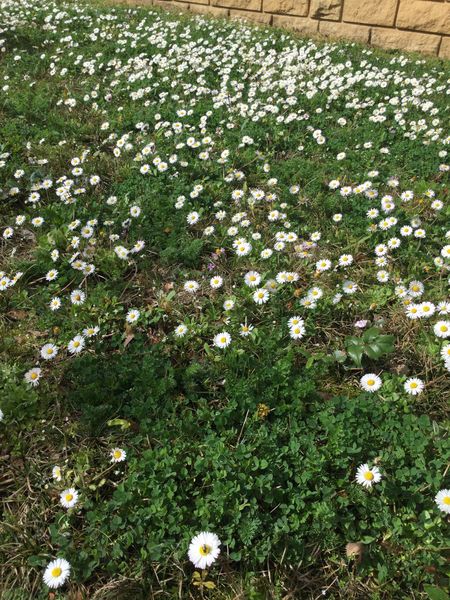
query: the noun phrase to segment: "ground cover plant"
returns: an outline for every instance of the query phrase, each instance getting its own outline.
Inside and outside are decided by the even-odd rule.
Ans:
[[[448,201],[448,62],[304,39],[283,31],[158,11],[76,2],[0,0],[1,393],[0,406],[2,521],[0,527],[0,594],[3,599],[86,598],[448,598],[449,455],[447,410],[450,393],[450,207]]]

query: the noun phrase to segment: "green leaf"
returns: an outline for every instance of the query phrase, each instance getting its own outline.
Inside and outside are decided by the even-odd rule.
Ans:
[[[205,581],[204,583],[204,587],[206,587],[208,589],[214,589],[216,586],[214,582],[210,581]]]
[[[313,355],[309,357],[306,363],[305,369],[310,369],[313,365],[315,359],[314,355]]]
[[[450,600],[450,596],[441,588],[440,588],[427,584],[424,585],[424,590],[427,594],[430,599],[431,600]]]
[[[348,347],[352,345],[360,346],[363,345],[361,339],[357,337],[353,336],[350,336],[345,339],[345,343],[346,347]]]
[[[378,344],[374,343],[372,343],[364,346],[364,350],[368,357],[372,359],[376,359],[380,357],[383,353],[381,349]]]
[[[347,357],[347,353],[343,351],[339,350],[335,350],[333,353],[334,360],[339,363],[344,363]]]
[[[131,424],[130,422],[124,419],[116,418],[111,420],[110,419],[107,423],[108,427],[116,426],[120,426],[122,430],[124,430],[130,428]]]
[[[354,346],[352,345],[347,348],[348,353],[350,357],[357,366],[361,366],[362,362],[363,350],[360,346]]]
[[[372,327],[367,330],[363,333],[362,339],[366,342],[370,341],[374,339],[379,335],[380,331],[381,330],[377,327]]]

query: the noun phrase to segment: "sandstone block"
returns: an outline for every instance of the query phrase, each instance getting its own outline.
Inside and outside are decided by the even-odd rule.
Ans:
[[[450,37],[443,37],[439,51],[439,57],[441,58],[445,58],[450,59]]]
[[[229,12],[227,8],[223,8],[212,6],[208,6],[201,4],[194,4],[191,2],[189,6],[190,11],[195,13],[202,14],[208,14],[214,16],[228,16]]]
[[[397,0],[344,0],[343,20],[358,23],[380,25],[390,26],[394,24],[397,2]]]
[[[273,15],[273,25],[277,27],[281,27],[291,29],[303,33],[308,34],[312,34],[317,33],[318,29],[318,21],[313,19],[298,17],[291,17],[279,15]]]
[[[319,32],[328,37],[339,39],[347,39],[363,43],[367,43],[369,40],[370,27],[362,25],[357,25],[345,23],[337,23],[330,21],[321,21],[319,24]]]
[[[264,0],[263,8],[264,12],[293,15],[304,16],[308,15],[308,0]]]
[[[270,25],[272,21],[272,15],[270,14],[233,9],[230,9],[230,17],[235,18],[254,21],[258,23]]]
[[[436,33],[450,33],[450,5],[448,2],[444,3],[430,2],[422,0],[401,0],[396,23],[397,27],[413,30],[426,31]]]
[[[311,0],[310,13],[309,17],[316,19],[320,19],[339,20],[342,6],[343,0]]]
[[[431,34],[402,31],[393,29],[373,28],[372,31],[371,43],[375,46],[391,49],[398,49],[422,52],[436,55],[437,53],[440,41],[440,36]]]
[[[248,10],[257,11],[261,11],[261,0],[212,0],[211,3],[214,6],[219,6],[228,8],[232,8]]]

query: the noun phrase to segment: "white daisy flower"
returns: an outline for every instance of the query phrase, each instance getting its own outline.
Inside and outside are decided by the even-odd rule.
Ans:
[[[33,387],[39,384],[39,380],[41,377],[41,369],[36,367],[31,369],[25,373],[24,377],[26,382],[33,386]]]
[[[269,293],[266,289],[262,288],[259,288],[259,289],[255,291],[253,295],[253,299],[256,303],[260,305],[265,303],[268,301],[269,297]]]
[[[201,532],[192,539],[189,546],[188,554],[189,560],[193,563],[196,568],[204,569],[214,563],[220,554],[220,546],[221,542],[216,534],[208,532]]]
[[[216,277],[211,278],[210,282],[210,286],[214,289],[219,289],[223,284],[223,278],[219,276],[214,276]]]
[[[293,316],[295,317],[291,317],[288,321],[288,327],[291,328],[298,325],[303,325],[304,323],[304,322],[302,318],[298,316]]]
[[[445,339],[449,337],[450,337],[450,321],[438,321],[434,326],[434,332],[437,337]]]
[[[184,290],[189,293],[195,293],[199,288],[200,287],[198,282],[193,280],[188,280],[184,285]]]
[[[435,501],[439,509],[446,514],[450,514],[450,489],[443,489],[438,492],[435,497]]]
[[[135,323],[139,318],[140,314],[139,310],[135,309],[130,309],[127,314],[126,317],[126,321],[130,324]]]
[[[47,281],[52,281],[56,279],[58,275],[58,271],[54,269],[48,271],[45,278],[46,278]]]
[[[70,574],[71,566],[67,560],[59,558],[48,564],[43,575],[43,579],[46,585],[50,588],[57,588],[63,586]]]
[[[70,295],[70,299],[73,305],[80,305],[84,303],[85,299],[85,293],[79,289],[75,289]]]
[[[198,222],[199,218],[199,213],[194,211],[192,212],[190,212],[187,216],[187,220],[188,224],[192,225]]]
[[[213,342],[215,346],[221,349],[228,347],[231,342],[231,338],[230,334],[226,332],[222,332],[222,333],[217,334],[214,338]]]
[[[360,380],[360,385],[364,391],[370,392],[374,392],[378,390],[382,385],[382,381],[380,377],[372,373],[370,373],[363,376]]]
[[[450,360],[450,344],[447,344],[443,346],[440,353],[443,359],[447,361]]]
[[[419,306],[419,310],[421,318],[422,317],[428,318],[430,317],[434,314],[435,310],[435,306],[433,303],[429,302],[422,302]]]
[[[111,461],[111,462],[116,463],[122,462],[125,461],[126,457],[126,451],[122,449],[117,447],[112,449],[110,453]]]
[[[250,271],[245,274],[245,275],[244,279],[247,286],[251,287],[255,287],[260,283],[261,279],[261,277],[259,273],[255,271]]]
[[[54,466],[52,470],[52,477],[57,481],[61,481],[62,479],[62,471],[60,467],[58,466]]]
[[[302,321],[297,324],[290,327],[290,337],[295,340],[300,339],[304,336],[305,332],[305,328]]]
[[[358,288],[356,283],[351,281],[345,281],[342,286],[342,288],[343,292],[350,295],[356,292]]]
[[[404,388],[406,392],[407,393],[411,395],[419,395],[423,390],[425,386],[425,385],[421,379],[417,378],[410,378],[406,380],[404,384]]]
[[[71,354],[76,354],[80,353],[83,349],[85,345],[85,340],[83,336],[79,335],[77,335],[71,340],[70,341],[68,345],[68,352]]]
[[[54,311],[58,310],[61,306],[61,301],[59,297],[53,297],[51,300],[49,305],[50,309],[50,310]]]
[[[419,305],[415,304],[409,304],[406,308],[406,315],[409,319],[414,320],[420,318],[421,314],[420,308]]]
[[[378,483],[381,479],[381,474],[379,470],[376,466],[369,468],[368,464],[363,464],[358,467],[356,475],[356,480],[358,484],[362,485],[367,488],[371,488],[374,483]]]
[[[92,327],[88,327],[84,329],[83,330],[83,334],[84,336],[89,338],[95,336],[99,332],[100,328],[98,326],[94,326]]]
[[[187,326],[183,324],[181,324],[177,326],[174,332],[175,336],[179,338],[183,337],[187,332],[188,330]]]
[[[326,271],[330,269],[332,264],[330,260],[328,259],[324,259],[317,261],[315,267],[318,272],[322,272]]]
[[[240,324],[240,335],[243,337],[248,337],[253,329],[253,327],[251,324],[247,324],[247,322]]]
[[[78,492],[73,488],[69,488],[65,490],[60,494],[60,504],[65,508],[72,508],[77,503],[78,499]]]
[[[40,351],[40,354],[43,359],[48,360],[55,358],[58,353],[58,349],[56,345],[49,343],[43,346]]]
[[[232,299],[227,299],[229,300],[225,300],[223,304],[223,307],[225,311],[229,311],[233,309],[235,305],[235,301]]]

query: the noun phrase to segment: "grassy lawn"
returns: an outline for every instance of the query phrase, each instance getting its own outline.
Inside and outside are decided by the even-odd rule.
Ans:
[[[304,39],[284,31],[153,10],[49,0],[0,0],[0,418],[0,489],[3,514],[0,526],[0,596],[1,600],[168,599],[447,599],[450,497],[448,419],[450,388],[450,211],[448,183],[449,64],[435,59]]]

